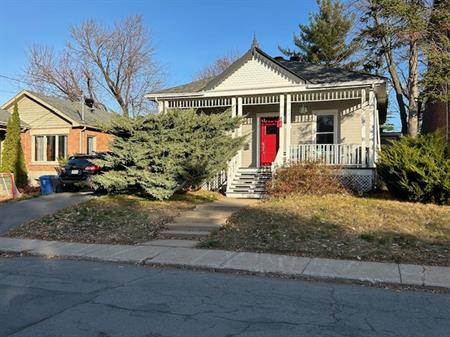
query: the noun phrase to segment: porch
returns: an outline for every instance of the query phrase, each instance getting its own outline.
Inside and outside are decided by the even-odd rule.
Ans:
[[[232,115],[243,118],[243,124],[233,132],[233,137],[245,137],[245,143],[243,147],[229,163],[227,173],[220,175],[214,185],[226,184],[227,195],[243,196],[245,191],[256,198],[262,191],[264,181],[279,167],[289,163],[308,161],[320,161],[328,165],[337,166],[348,170],[369,170],[371,174],[375,167],[380,141],[376,93],[372,87],[362,86],[349,88],[324,88],[286,93],[225,96],[177,98],[158,102],[160,112],[175,108],[187,109],[194,108],[206,113],[230,111]]]

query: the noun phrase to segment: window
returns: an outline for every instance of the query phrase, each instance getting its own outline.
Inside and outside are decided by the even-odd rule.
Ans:
[[[278,129],[277,125],[269,125],[267,126],[266,127],[266,133],[267,135],[272,134],[276,134],[278,133]]]
[[[334,144],[334,135],[335,123],[334,119],[335,119],[334,115],[317,115],[316,134],[316,144]]]
[[[88,136],[87,139],[87,154],[92,154],[94,153],[96,149],[95,148],[95,137],[93,136]]]
[[[41,162],[53,162],[61,158],[65,158],[67,155],[67,135],[40,135],[38,136],[34,136],[34,161]]]

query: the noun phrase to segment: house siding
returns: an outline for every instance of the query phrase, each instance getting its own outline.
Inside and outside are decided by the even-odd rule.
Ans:
[[[215,87],[214,90],[226,90],[245,89],[266,88],[280,86],[280,87],[292,85],[301,82],[299,81],[295,82],[286,75],[285,71],[278,68],[259,58],[253,57],[246,62],[233,73]]]
[[[58,116],[53,112],[49,109],[26,96],[24,96],[17,102],[19,111],[20,119],[29,125],[32,129],[41,128],[46,128],[44,129],[53,128],[70,127],[71,125],[69,122]],[[12,113],[14,108],[12,103],[6,110]]]

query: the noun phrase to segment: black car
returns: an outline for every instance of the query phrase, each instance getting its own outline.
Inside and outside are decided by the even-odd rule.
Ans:
[[[84,154],[74,155],[69,158],[67,162],[61,169],[59,175],[59,189],[64,191],[83,187],[87,187],[91,188],[92,176],[101,172],[102,168],[99,166],[94,164],[93,161],[96,159],[100,159],[104,157],[105,153],[98,153],[93,155],[86,155]]]

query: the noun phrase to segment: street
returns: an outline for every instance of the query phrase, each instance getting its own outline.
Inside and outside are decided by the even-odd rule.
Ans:
[[[158,269],[140,266],[72,260],[49,260],[36,257],[16,257],[12,258],[0,258],[0,336],[46,336],[89,336],[102,337],[125,336],[165,337],[188,336],[255,336],[405,336],[448,337],[450,333],[450,295],[418,291],[402,291],[362,286],[228,274],[168,269]]]

